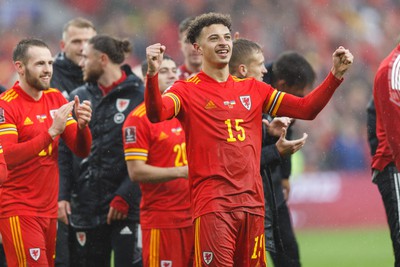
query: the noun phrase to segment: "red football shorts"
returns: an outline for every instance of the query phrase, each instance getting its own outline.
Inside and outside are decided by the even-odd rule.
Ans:
[[[264,217],[237,210],[236,212],[216,212],[203,215],[195,219],[195,254],[194,259],[196,267],[204,266],[211,267],[230,267],[234,266],[241,267],[251,267],[266,266],[266,259],[264,233]]]
[[[56,227],[57,219],[53,218],[49,218],[28,216],[12,216],[14,217],[2,218],[0,220],[0,231],[2,235],[3,244],[7,261],[7,265],[11,267],[18,266],[54,266],[56,234]]]
[[[188,227],[175,229],[142,229],[142,254],[143,266],[150,267],[154,267],[193,266],[193,255],[194,251],[193,244],[194,235],[192,226]]]

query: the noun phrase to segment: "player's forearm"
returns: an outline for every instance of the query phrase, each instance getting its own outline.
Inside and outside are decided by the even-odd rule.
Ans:
[[[162,105],[162,98],[159,90],[158,81],[158,74],[152,75],[154,76],[147,75],[145,91],[145,95],[144,96],[145,100],[146,112],[147,116],[152,123],[161,121]]]
[[[342,80],[338,80],[332,73],[329,73],[325,80],[316,88],[310,93],[303,98],[296,97],[288,94],[285,95],[282,102],[277,114],[280,116],[286,116],[300,119],[309,120],[313,120],[326,105],[329,101],[340,84],[341,84]]]
[[[160,167],[152,166],[147,164],[143,164],[139,166],[133,166],[127,162],[128,168],[129,176],[132,181],[146,183],[154,183],[165,182],[179,178],[183,178],[187,177],[187,167]]]
[[[82,129],[78,129],[78,126],[75,124],[67,127],[66,131],[63,133],[62,137],[64,141],[74,154],[79,157],[83,158],[87,157],[90,153],[92,141],[92,136],[89,127],[86,127]]]
[[[7,165],[9,169],[11,169],[30,160],[39,155],[41,151],[49,147],[49,146],[53,141],[52,137],[50,136],[48,132],[43,132],[34,138],[28,141],[20,143],[8,143],[7,141],[3,141],[3,145],[4,157]]]

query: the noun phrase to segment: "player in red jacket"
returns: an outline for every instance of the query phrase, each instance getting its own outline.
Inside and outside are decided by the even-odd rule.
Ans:
[[[89,154],[91,145],[91,133],[87,126],[91,116],[91,109],[90,102],[86,101],[79,103],[79,98],[75,98],[74,101],[68,102],[58,89],[49,88],[52,71],[53,58],[48,47],[43,41],[36,39],[24,39],[18,43],[13,54],[14,64],[20,78],[12,88],[0,95],[0,142],[3,146],[5,160],[9,171],[7,178],[3,183],[0,193],[0,231],[2,235],[8,266],[54,266],[54,257],[56,233],[58,185],[58,143],[60,136],[78,156],[85,157]],[[70,114],[75,109],[76,121]]]
[[[353,61],[352,53],[340,46],[333,54],[333,67],[325,80],[309,94],[303,98],[279,92],[270,86],[253,78],[237,79],[229,75],[229,62],[232,51],[231,21],[228,15],[209,13],[198,16],[190,25],[188,31],[188,39],[203,56],[202,72],[185,81],[177,81],[162,97],[158,88],[157,74],[166,48],[161,44],[150,45],[146,50],[148,65],[145,99],[147,115],[152,123],[176,117],[180,120],[186,135],[189,170],[189,180],[191,187],[192,216],[195,230],[195,266],[266,266],[264,239],[264,201],[262,183],[260,174],[261,126],[262,113],[267,113],[273,116],[285,116],[302,119],[314,119],[327,103],[341,82],[343,76]]]

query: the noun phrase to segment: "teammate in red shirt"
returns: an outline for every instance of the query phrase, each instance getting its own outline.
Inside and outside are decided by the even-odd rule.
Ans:
[[[79,157],[85,157],[89,154],[91,145],[91,134],[87,125],[91,117],[91,109],[90,102],[85,101],[80,105],[78,97],[68,103],[64,96],[56,89],[49,88],[52,71],[53,58],[47,45],[39,39],[26,39],[19,42],[13,53],[14,64],[19,75],[19,79],[12,88],[0,95],[0,141],[3,146],[5,159],[8,166],[9,173],[0,190],[0,231],[2,235],[8,266],[54,266],[54,257],[56,233],[58,185],[58,143],[60,136]],[[71,112],[74,107],[77,121],[71,116]]]
[[[157,82],[157,73],[161,64],[165,46],[158,44],[151,45],[146,50],[148,65],[145,99],[147,115],[152,123],[176,117],[180,120],[185,131],[188,155],[192,210],[195,230],[195,266],[266,266],[264,243],[264,202],[262,184],[260,173],[261,121],[263,112],[275,116],[285,116],[302,119],[313,119],[327,103],[341,82],[343,76],[353,61],[353,55],[341,46],[333,54],[333,67],[325,80],[307,96],[300,98],[277,91],[270,86],[253,78],[237,79],[229,75],[229,63],[232,48],[231,23],[229,15],[209,13],[197,17],[190,25],[188,31],[188,39],[203,56],[202,71],[186,81],[177,81],[161,98]]]
[[[8,170],[7,172],[7,168],[4,157],[2,145],[0,145],[0,185],[4,182],[7,176]]]
[[[140,210],[140,220],[143,234],[142,239],[143,245],[142,252],[143,266],[193,266],[193,231],[190,208],[189,184],[186,178],[188,174],[187,165],[185,136],[179,121],[175,118],[161,123],[153,124],[147,118],[144,102],[131,112],[124,124],[123,131],[125,155],[129,174],[131,179],[140,183],[142,194]],[[158,81],[161,94],[178,79],[176,64],[171,58],[164,56],[159,70]]]
[[[384,203],[391,236],[395,259],[395,266],[400,266],[400,250],[399,233],[400,229],[399,220],[400,196],[399,198],[400,186],[399,172],[400,168],[400,127],[397,122],[400,117],[400,56],[400,45],[399,43],[381,63],[376,74],[374,82],[373,95],[376,111],[376,133],[378,144],[376,151],[372,158],[373,182],[377,184]]]

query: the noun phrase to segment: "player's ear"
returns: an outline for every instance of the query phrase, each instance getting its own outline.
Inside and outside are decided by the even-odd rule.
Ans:
[[[240,75],[240,77],[247,77],[248,70],[246,65],[244,64],[240,64],[238,67],[238,71]]]
[[[196,41],[194,44],[193,42],[193,45],[195,49],[199,54],[203,55],[202,50],[200,46]]]
[[[24,65],[22,61],[15,61],[14,64],[15,70],[16,70],[18,74],[22,75],[24,72]]]

